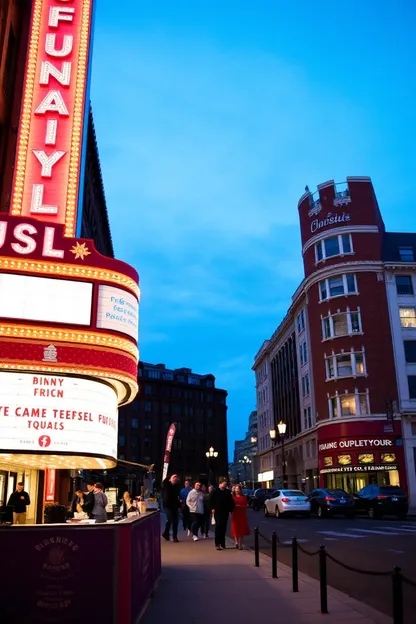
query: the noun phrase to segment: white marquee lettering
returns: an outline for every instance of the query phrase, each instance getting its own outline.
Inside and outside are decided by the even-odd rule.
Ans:
[[[314,233],[320,229],[325,227],[348,222],[351,220],[351,215],[345,212],[341,214],[332,213],[328,213],[326,217],[321,220],[316,219],[312,221],[310,227],[311,233]]]
[[[67,21],[72,22],[75,11],[75,8],[71,7],[51,7],[50,9],[48,25],[51,27],[57,28],[60,21]]]
[[[42,166],[41,175],[42,177],[51,178],[52,174],[52,169],[54,165],[67,153],[63,151],[55,151],[49,156],[42,150],[33,150],[34,154]]]
[[[64,250],[58,249],[54,249],[54,245],[55,229],[54,227],[45,227],[45,234],[44,238],[42,255],[45,257],[50,257],[63,259],[64,255]]]
[[[2,248],[4,244],[7,230],[7,223],[5,222],[0,222],[0,248]]]
[[[35,114],[41,114],[43,115],[47,112],[57,112],[63,116],[69,116],[69,113],[62,96],[59,90],[50,90],[44,99],[35,111]]]
[[[56,49],[56,33],[47,33],[45,41],[45,50],[47,54],[51,56],[60,58],[65,57],[71,54],[73,47],[73,35],[64,35],[63,40],[62,46],[60,50]]]
[[[41,65],[40,78],[40,84],[45,85],[49,85],[49,80],[50,76],[56,79],[61,85],[66,86],[70,86],[72,62],[63,61],[61,71],[54,65],[48,61],[43,61]]]
[[[36,248],[36,241],[30,236],[37,233],[36,227],[30,224],[20,224],[15,227],[13,232],[15,237],[21,243],[12,243],[11,246],[13,250],[17,253],[25,255],[33,252]],[[24,242],[25,246],[19,245]]]
[[[57,134],[58,120],[54,119],[49,119],[48,121],[47,119],[45,138],[45,145],[52,145],[52,146],[56,145],[56,138]]]
[[[33,184],[30,211],[33,214],[58,214],[58,207],[49,205],[43,205],[44,184]]]

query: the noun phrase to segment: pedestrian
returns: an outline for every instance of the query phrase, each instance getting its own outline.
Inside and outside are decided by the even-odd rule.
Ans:
[[[231,532],[235,542],[235,547],[242,551],[243,538],[251,533],[250,532],[247,517],[247,509],[248,507],[247,498],[244,494],[240,485],[235,485],[233,498],[235,507],[231,515]]]
[[[26,524],[27,511],[27,507],[31,504],[29,495],[24,489],[24,483],[18,481],[16,491],[11,494],[9,498],[8,505],[13,507],[13,524]]]
[[[204,515],[204,496],[199,482],[196,482],[193,489],[190,492],[187,497],[187,501],[186,503],[189,509],[191,521],[191,528],[193,537],[193,541],[198,541],[198,532],[200,528],[202,532],[202,527]]]
[[[178,485],[179,477],[175,474],[163,482],[162,491],[162,497],[163,509],[166,516],[166,523],[164,532],[162,534],[165,540],[170,541],[170,530],[172,527],[172,539],[175,543],[179,541],[177,536],[179,519],[180,499],[180,490]]]
[[[231,492],[227,487],[227,479],[222,479],[219,484],[219,487],[214,490],[211,495],[211,505],[212,511],[215,521],[215,545],[217,550],[225,549],[225,539],[229,514],[234,510],[235,504]]]
[[[106,508],[108,504],[108,499],[103,490],[103,485],[97,481],[94,486],[94,505],[92,511],[91,518],[98,522],[107,522],[107,513]]]
[[[95,500],[94,493],[94,483],[90,481],[87,485],[87,492],[85,492],[83,498],[82,511],[87,514],[89,518],[92,518],[92,513],[94,505]]]
[[[189,509],[186,503],[187,497],[192,488],[191,484],[189,480],[185,480],[184,484],[184,488],[180,489],[180,497],[182,517],[183,526],[183,530],[188,532],[188,538],[191,534],[191,525],[190,514]]]
[[[201,489],[203,494],[204,511],[203,515],[202,530],[202,534],[206,540],[209,536],[209,532],[211,520],[211,498],[210,493],[205,485],[202,485]]]

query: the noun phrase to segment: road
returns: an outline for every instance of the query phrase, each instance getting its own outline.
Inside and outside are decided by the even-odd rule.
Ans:
[[[297,537],[301,547],[309,551],[316,551],[321,544],[325,545],[329,554],[346,564],[355,568],[374,571],[390,571],[395,566],[399,566],[405,576],[416,582],[416,523],[412,519],[401,521],[391,518],[376,521],[363,518],[349,520],[341,518],[326,518],[321,520],[312,516],[310,519],[264,517],[263,512],[247,511],[252,534],[246,540],[245,545],[254,547],[253,527],[258,526],[260,533],[270,539],[273,531],[277,533],[279,540],[283,545],[278,549],[278,561],[291,566],[291,541],[293,536]],[[392,615],[391,597],[392,596],[391,577],[370,576],[351,572],[328,560],[328,584],[367,604],[386,614]],[[416,590],[404,584],[405,624],[415,623],[416,603]],[[318,556],[311,557],[299,552],[299,569],[310,576],[319,578]],[[260,537],[260,551],[271,557],[271,545]]]

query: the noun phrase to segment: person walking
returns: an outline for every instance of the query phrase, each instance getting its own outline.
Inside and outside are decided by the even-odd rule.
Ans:
[[[172,527],[172,539],[175,543],[179,541],[177,536],[179,519],[180,497],[180,492],[178,484],[178,476],[175,474],[163,482],[162,493],[162,499],[163,509],[166,516],[166,523],[164,532],[162,534],[165,540],[170,541],[170,531]]]
[[[199,482],[196,482],[193,488],[188,495],[186,503],[189,509],[191,521],[191,528],[193,537],[193,541],[198,541],[198,532],[200,528],[202,532],[202,528],[204,513],[204,496]]]
[[[248,505],[247,498],[244,494],[240,485],[236,485],[234,489],[233,499],[234,501],[235,507],[231,515],[231,532],[235,542],[235,547],[243,551],[243,541],[244,537],[250,534],[249,526],[247,518],[247,511]]]
[[[209,533],[211,518],[211,497],[209,492],[206,486],[202,485],[201,489],[203,494],[203,499],[204,509],[202,525],[202,533],[205,539],[209,538]]]
[[[217,550],[221,550],[226,548],[225,543],[225,539],[229,514],[234,510],[235,504],[231,492],[227,487],[227,479],[222,479],[219,484],[219,487],[214,490],[211,495],[211,506],[215,521],[215,545]]]
[[[191,524],[189,508],[186,503],[188,495],[192,489],[191,484],[189,480],[185,480],[184,484],[184,488],[180,489],[180,497],[182,517],[183,526],[183,530],[188,532],[188,538],[191,534]]]
[[[106,495],[103,491],[103,485],[97,481],[94,486],[94,505],[92,511],[91,518],[97,522],[102,523],[107,522],[107,513],[106,508],[108,504],[108,499]]]

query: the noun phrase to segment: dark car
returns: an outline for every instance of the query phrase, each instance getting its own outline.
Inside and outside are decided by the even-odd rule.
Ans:
[[[256,511],[263,509],[266,497],[270,497],[275,490],[271,488],[261,488],[255,490],[253,495],[249,498],[249,507]]]
[[[311,512],[317,514],[319,518],[336,515],[342,515],[350,518],[354,517],[355,513],[354,497],[341,489],[315,489],[309,494],[308,498],[311,504]]]
[[[394,515],[403,520],[407,515],[409,507],[408,499],[406,494],[399,486],[388,486],[368,485],[360,490],[360,491],[355,497],[355,508],[357,514],[367,514],[369,518],[380,518],[384,515]]]

